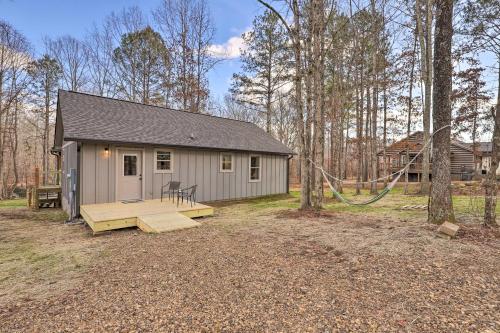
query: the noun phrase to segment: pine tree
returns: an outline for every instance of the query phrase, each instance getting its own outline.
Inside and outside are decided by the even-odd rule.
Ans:
[[[266,132],[272,133],[273,104],[278,100],[278,93],[290,79],[290,58],[291,56],[286,31],[279,21],[278,17],[268,9],[263,14],[256,17],[253,22],[252,30],[243,34],[242,38],[244,39],[247,48],[242,51],[241,57],[243,73],[233,74],[233,80],[231,91],[239,101],[253,108],[264,115]]]
[[[142,30],[126,34],[122,36],[120,46],[115,49],[113,58],[118,74],[118,91],[131,101],[135,101],[147,104],[159,105],[164,104],[163,91],[163,86],[165,83],[164,73],[165,73],[164,67],[168,65],[169,59],[167,49],[160,35],[149,26]]]
[[[49,163],[49,151],[51,122],[55,109],[54,107],[56,103],[57,91],[62,74],[62,71],[56,59],[50,57],[46,53],[44,56],[30,64],[29,72],[33,79],[32,91],[34,98],[34,102],[37,106],[37,110],[41,117],[43,122],[42,133],[42,163],[43,179],[45,183],[48,181]]]
[[[479,139],[481,129],[488,129],[487,122],[491,120],[491,116],[488,104],[491,99],[486,89],[486,82],[482,79],[485,69],[479,65],[479,60],[470,57],[465,60],[469,67],[455,74],[455,79],[457,87],[453,92],[452,99],[456,107],[453,121],[454,129],[457,134],[466,133],[470,135],[472,139],[472,148],[474,152],[474,163],[477,172],[479,169],[476,158],[478,151],[477,143]]]

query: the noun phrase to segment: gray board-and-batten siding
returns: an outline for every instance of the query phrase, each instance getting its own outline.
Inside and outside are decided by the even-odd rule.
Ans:
[[[80,204],[90,204],[114,202],[116,191],[116,159],[117,149],[142,148],[144,152],[143,180],[144,184],[144,200],[160,198],[161,186],[173,180],[180,181],[182,187],[198,185],[196,201],[204,202],[237,199],[283,193],[287,193],[287,173],[288,155],[232,151],[234,167],[232,172],[220,172],[220,155],[221,151],[211,150],[180,148],[174,148],[146,145],[114,145],[80,142],[79,199]],[[154,151],[161,148],[173,151],[173,169],[171,173],[154,173]],[[63,166],[64,174],[68,174],[70,168],[76,166],[77,142],[67,142],[63,149]],[[249,159],[251,155],[257,155],[261,157],[261,177],[259,182],[249,181]],[[63,196],[67,198],[68,188],[63,185]]]

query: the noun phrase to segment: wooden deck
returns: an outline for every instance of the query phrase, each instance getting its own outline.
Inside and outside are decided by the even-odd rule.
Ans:
[[[161,214],[161,225],[161,229],[170,230],[180,229],[174,226],[178,219],[171,219],[175,215],[168,214],[178,213],[188,218],[193,218],[213,215],[214,211],[212,207],[198,203],[192,205],[185,202],[177,207],[177,205],[171,201],[161,201],[158,199],[154,200],[149,200],[133,203],[124,203],[120,202],[100,204],[81,205],[80,212],[86,222],[92,229],[94,233],[116,229],[138,226],[139,217],[144,221],[154,221],[157,226]],[[171,220],[172,226],[167,226],[169,219]],[[152,215],[158,215],[154,219]],[[148,231],[152,233],[157,231]]]

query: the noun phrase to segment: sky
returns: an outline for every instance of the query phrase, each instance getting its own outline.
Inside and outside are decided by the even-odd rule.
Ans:
[[[78,38],[83,38],[94,22],[98,25],[109,14],[113,11],[117,12],[126,7],[137,6],[143,10],[144,14],[148,14],[159,5],[161,0],[43,0],[0,0],[0,18],[7,21],[28,38],[34,47],[36,56],[44,52],[43,36],[54,37],[68,34]],[[256,0],[208,0],[216,31],[212,49],[223,52],[227,55],[209,74],[210,89],[214,98],[220,99],[228,91],[232,74],[239,71],[241,64],[238,57],[238,50],[241,43],[241,34],[250,28],[253,19],[262,9]]]

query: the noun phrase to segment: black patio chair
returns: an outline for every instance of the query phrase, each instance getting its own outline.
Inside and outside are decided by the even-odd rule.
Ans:
[[[179,204],[179,199],[181,199],[181,203],[183,203],[184,199],[185,198],[187,202],[190,202],[192,207],[196,200],[196,193],[197,185],[193,185],[193,186],[183,189],[182,189],[178,191],[177,200],[177,207]]]
[[[177,181],[171,181],[161,187],[161,201],[162,203],[164,194],[168,194],[168,195],[169,200],[172,194],[172,201],[176,200],[175,199],[175,193],[176,195],[179,191],[181,182]]]

